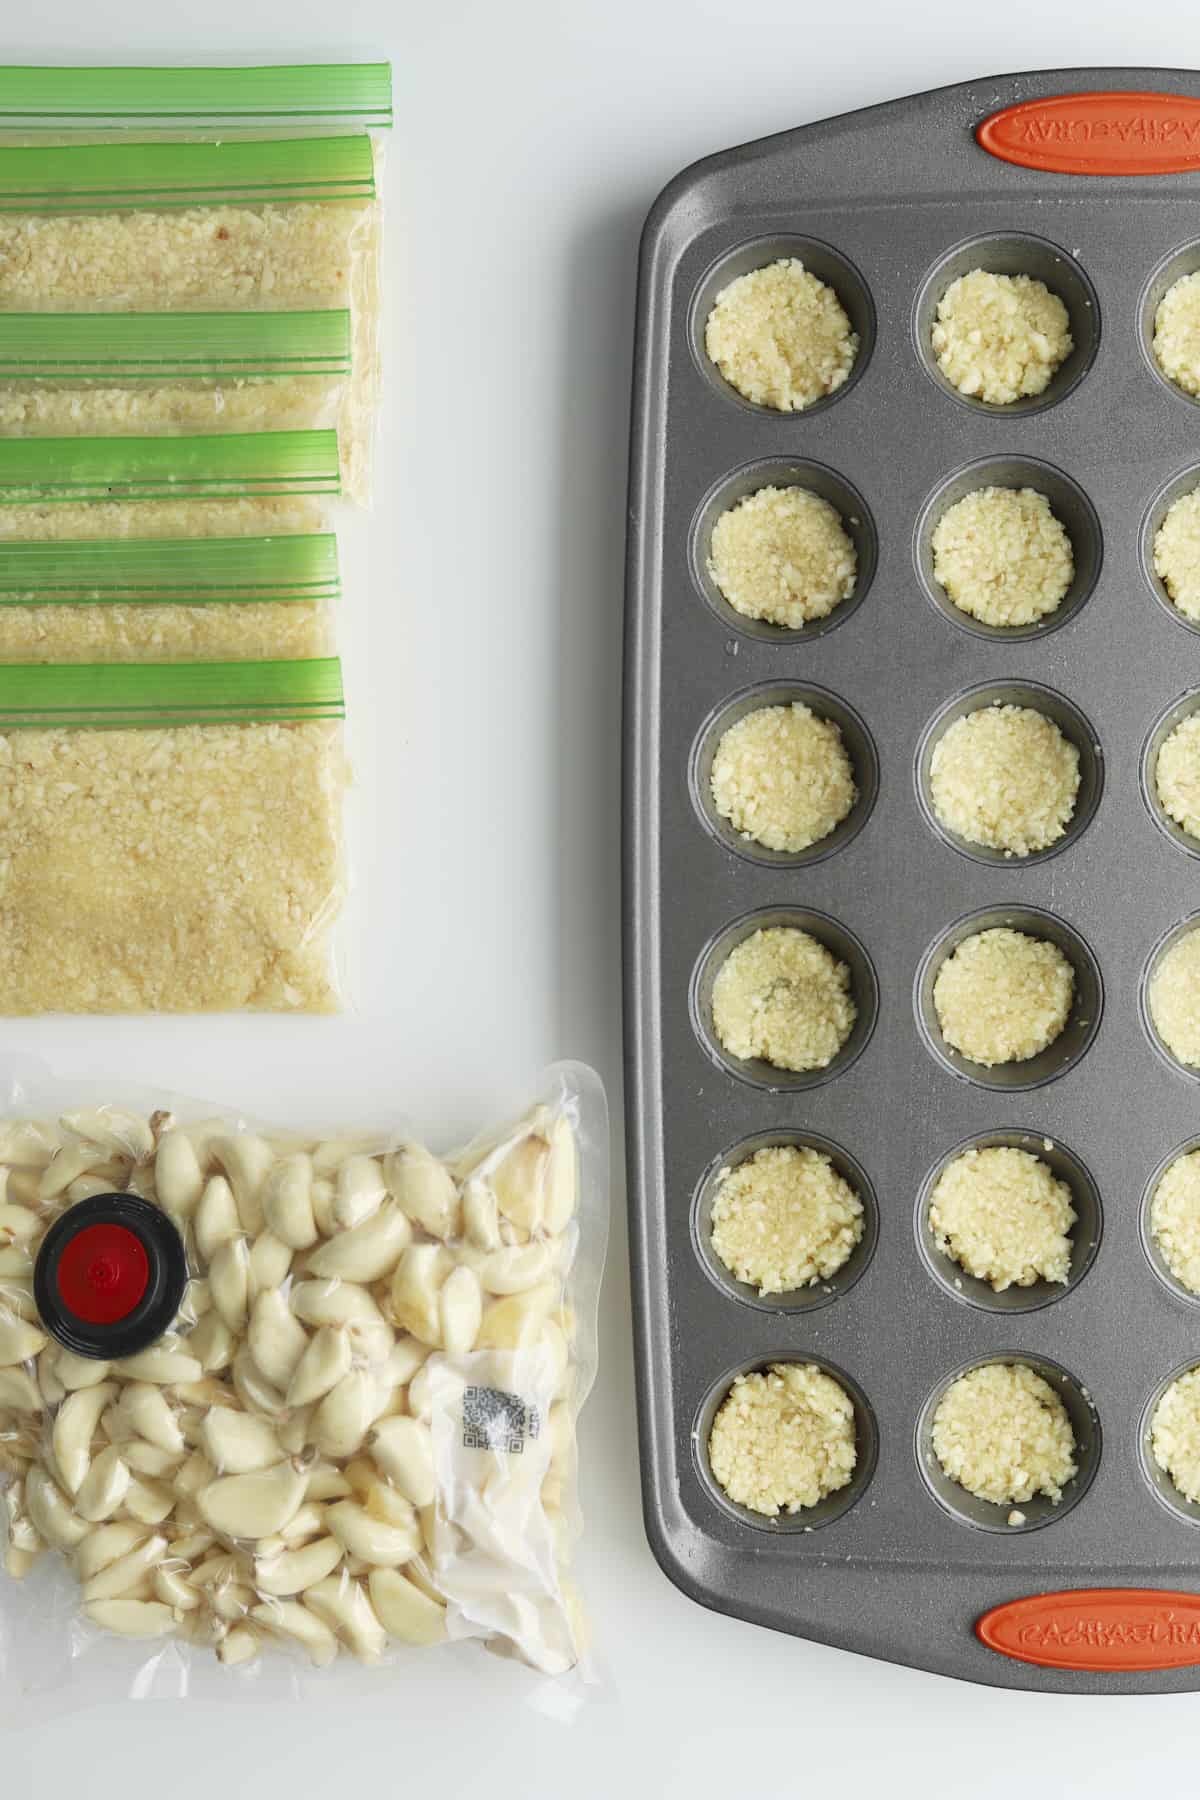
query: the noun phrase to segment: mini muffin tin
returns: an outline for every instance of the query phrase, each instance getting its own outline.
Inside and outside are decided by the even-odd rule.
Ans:
[[[1148,971],[1200,905],[1194,843],[1157,812],[1151,759],[1167,728],[1200,706],[1200,642],[1153,575],[1152,536],[1170,500],[1200,482],[1200,406],[1158,374],[1149,349],[1155,304],[1173,279],[1200,266],[1200,75],[1154,70],[1072,70],[975,82],[816,124],[717,156],[676,178],[649,215],[640,274],[627,592],[625,858],[630,1203],[645,1513],[652,1546],[670,1578],[705,1606],[846,1648],[994,1685],[1089,1693],[1200,1687],[1200,1515],[1153,1466],[1146,1443],[1152,1404],[1170,1377],[1200,1360],[1200,1309],[1160,1267],[1144,1221],[1153,1178],[1196,1139],[1196,1080],[1159,1045],[1144,1002]],[[933,820],[926,787],[935,729],[992,698],[1038,706],[1081,748],[1077,820],[1055,851],[1018,862],[957,841]],[[773,1522],[733,1505],[707,1467],[707,1431],[735,1375],[777,1360],[816,1361],[843,1382],[856,1407],[860,1456],[852,1484],[817,1507]],[[839,1276],[799,1294],[761,1297],[727,1275],[708,1241],[718,1171],[768,1143],[810,1143],[828,1152],[865,1202],[865,1241]],[[1079,1216],[1070,1282],[996,1295],[940,1257],[925,1224],[930,1185],[957,1150],[997,1142],[1031,1148],[1071,1183]],[[848,382],[807,412],[786,415],[748,404],[704,355],[704,325],[717,292],[740,273],[792,254],[835,288],[862,341]],[[720,731],[751,708],[796,698],[839,723],[856,769],[860,801],[830,839],[795,857],[742,841],[713,813],[707,781]],[[1073,1417],[1081,1470],[1058,1506],[1031,1500],[1018,1523],[945,1479],[928,1446],[931,1415],[946,1384],[966,1368],[998,1358],[1025,1360],[1056,1385]],[[800,1076],[729,1056],[711,1031],[711,981],[730,947],[761,924],[798,923],[849,963],[859,1022],[830,1068]],[[854,598],[800,632],[743,619],[720,597],[705,568],[712,522],[741,495],[795,481],[833,501],[854,537],[860,565]],[[999,483],[1039,487],[1072,536],[1077,574],[1066,603],[1043,626],[997,632],[955,611],[932,580],[928,539],[941,509],[973,487]],[[1064,1035],[1032,1062],[984,1071],[942,1042],[930,997],[939,962],[969,932],[1005,922],[1057,941],[1076,967],[1075,1007]],[[1042,396],[1003,408],[962,399],[938,374],[928,339],[933,310],[947,282],[974,266],[1040,276],[1068,305],[1076,347]],[[1019,103],[1012,161],[987,152],[975,136],[985,118]],[[1024,1606],[977,1631],[981,1616],[1017,1600]]]

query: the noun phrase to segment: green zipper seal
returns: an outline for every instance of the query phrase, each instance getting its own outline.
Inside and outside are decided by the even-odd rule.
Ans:
[[[298,495],[337,495],[341,487],[336,430],[326,430],[152,437],[0,439],[0,505]]]
[[[0,667],[0,730],[65,726],[162,726],[197,724],[341,720],[345,715],[340,659],[334,658],[198,664],[12,665]]]
[[[0,379],[186,379],[215,377],[341,375],[349,372],[351,356],[350,314],[346,309],[291,312],[100,313],[0,313]]]
[[[0,608],[18,605],[160,604],[192,605],[263,601],[284,603],[330,601],[340,597],[336,537],[326,533],[230,538],[0,542]]]
[[[390,62],[233,67],[63,66],[9,66],[0,68],[0,117],[35,121],[157,120],[205,122],[299,119],[350,119],[371,127],[389,127],[393,120]]]
[[[54,214],[191,206],[243,205],[255,202],[364,201],[376,195],[371,138],[363,134],[286,140],[84,143],[48,146],[0,146],[0,210]]]

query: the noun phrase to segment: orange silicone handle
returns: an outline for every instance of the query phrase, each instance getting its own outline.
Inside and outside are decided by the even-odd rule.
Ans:
[[[1118,1673],[1156,1670],[1200,1664],[1200,1594],[1136,1588],[1095,1588],[1021,1597],[991,1610],[978,1620],[975,1633],[988,1648],[1019,1661],[1056,1669],[1100,1673]]]
[[[976,135],[981,146],[995,157],[1020,166],[1064,174],[1108,176],[1170,174],[1200,169],[1200,99],[1188,95],[1122,91],[1064,94],[1020,103],[992,114],[978,128]]]

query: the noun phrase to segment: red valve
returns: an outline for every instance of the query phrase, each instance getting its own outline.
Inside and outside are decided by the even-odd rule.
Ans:
[[[64,1247],[57,1269],[57,1284],[62,1303],[76,1318],[89,1324],[114,1324],[131,1314],[143,1298],[150,1280],[150,1266],[146,1250],[137,1235],[124,1225],[100,1221],[78,1232]]]

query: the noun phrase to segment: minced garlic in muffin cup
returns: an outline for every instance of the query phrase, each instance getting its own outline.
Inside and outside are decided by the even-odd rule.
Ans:
[[[946,831],[969,843],[1021,858],[1044,851],[1062,840],[1074,815],[1080,783],[1080,760],[1077,748],[1052,720],[1033,708],[1011,704],[988,704],[955,720],[937,740],[930,763],[929,788],[934,813]]]
[[[732,949],[718,970],[712,987],[712,1024],[718,1042],[731,1055],[744,1061],[760,1059],[786,1071],[801,1073],[827,1068],[847,1043],[858,1014],[850,989],[850,969],[811,934],[795,926],[773,926],[757,929]]]
[[[800,853],[823,840],[849,815],[858,797],[853,768],[837,722],[819,717],[800,700],[784,705],[764,706],[746,714],[722,733],[711,765],[710,790],[715,811],[745,840],[777,852]]]
[[[859,340],[836,293],[794,257],[781,259],[736,278],[720,290],[705,325],[705,352],[731,387],[754,404],[782,412],[802,411],[837,390],[848,378],[859,350]]]
[[[1200,1367],[1194,1367],[1172,1381],[1157,1402],[1150,1423],[1150,1452],[1156,1467],[1169,1478],[1180,1495],[1194,1505],[1200,1504]]]
[[[964,397],[1003,406],[1043,393],[1074,346],[1066,305],[1044,283],[1026,274],[1006,275],[975,269],[951,282],[938,304],[930,342],[944,379]]]
[[[1168,381],[1193,397],[1200,396],[1200,270],[1180,277],[1167,291],[1156,309],[1152,349],[1157,366]]]
[[[827,617],[854,593],[857,577],[857,552],[839,513],[829,501],[801,486],[766,486],[743,497],[717,519],[710,540],[706,571],[721,596],[740,615],[795,630]]]
[[[766,1369],[737,1376],[716,1413],[708,1439],[708,1460],[714,1481],[733,1503],[770,1519],[810,1508],[849,1485],[859,1460],[853,1400],[839,1382],[815,1364],[775,1363]]]
[[[1147,1002],[1152,1023],[1164,1047],[1181,1064],[1190,1069],[1200,1069],[1200,927],[1192,926],[1157,960],[1148,985]]]
[[[1155,762],[1154,775],[1155,794],[1164,813],[1189,835],[1200,840],[1200,711],[1180,721],[1160,745]]]
[[[946,1043],[970,1060],[984,1067],[1028,1061],[1050,1046],[1062,1033],[1070,1017],[1076,980],[1071,962],[1055,943],[1006,926],[983,930],[962,940],[942,964],[933,985],[933,1001],[938,1023]]]
[[[1154,536],[1153,547],[1153,566],[1175,610],[1189,621],[1200,623],[1200,487],[1178,497],[1168,509]]]
[[[1028,1364],[999,1362],[979,1365],[954,1380],[942,1395],[933,1414],[931,1436],[933,1452],[944,1474],[968,1493],[999,1506],[1028,1502],[1041,1494],[1057,1506],[1068,1482],[1078,1474],[1077,1445],[1067,1408],[1049,1383]]]
[[[1200,1298],[1200,1150],[1192,1150],[1175,1158],[1160,1177],[1151,1198],[1148,1220],[1151,1242],[1173,1280],[1190,1294]]]
[[[1077,1219],[1070,1188],[1038,1156],[1016,1147],[998,1145],[966,1150],[945,1167],[933,1187],[929,1204],[929,1226],[937,1249],[972,1278],[987,1282],[997,1294],[1014,1286],[1028,1288],[1040,1282],[1067,1284],[1072,1260],[1071,1230]]]
[[[808,1145],[782,1144],[764,1146],[744,1161],[719,1173],[711,1209],[710,1240],[714,1256],[734,1279],[756,1289],[760,1295],[790,1293],[830,1279],[844,1267],[864,1236],[864,1208],[861,1198],[837,1170],[828,1154]]]
[[[956,609],[992,628],[1016,628],[1038,623],[1058,611],[1075,577],[1074,553],[1069,534],[1054,513],[1046,496],[1034,489],[987,486],[967,494],[946,509],[934,527],[930,543],[933,577]]]

